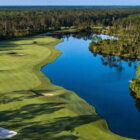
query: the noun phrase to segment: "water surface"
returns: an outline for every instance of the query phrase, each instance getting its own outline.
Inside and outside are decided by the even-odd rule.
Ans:
[[[136,100],[132,96],[129,87],[129,81],[131,78],[136,76],[136,67],[138,63],[137,61],[123,60],[118,57],[97,55],[90,52],[88,48],[89,44],[91,41],[91,37],[84,36],[82,37],[69,35],[71,36],[66,36],[62,38],[63,42],[57,45],[56,48],[62,51],[62,55],[59,57],[52,63],[43,67],[42,71],[45,75],[51,79],[53,83],[57,85],[62,86],[67,89],[75,92],[81,97],[96,108],[96,112],[105,119],[108,123],[110,129],[114,132],[122,136],[140,139],[140,111],[139,113],[140,106],[138,101],[136,105]],[[102,38],[108,38],[112,39],[112,37],[104,36],[106,35],[101,35]]]

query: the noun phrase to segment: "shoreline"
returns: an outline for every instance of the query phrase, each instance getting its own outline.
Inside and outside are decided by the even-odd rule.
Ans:
[[[90,50],[93,54],[105,56],[117,56],[124,60],[127,59],[125,60],[136,61],[140,61],[140,57],[132,58],[128,57],[124,55],[114,54],[103,53],[99,53],[95,52],[89,47]]]

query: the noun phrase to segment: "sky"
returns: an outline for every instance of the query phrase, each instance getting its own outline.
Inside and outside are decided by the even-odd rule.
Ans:
[[[90,6],[94,5],[92,6],[97,5],[133,5],[131,6],[136,5],[140,5],[140,0],[0,0],[0,6],[5,5],[45,5],[43,6],[48,5],[92,5]]]

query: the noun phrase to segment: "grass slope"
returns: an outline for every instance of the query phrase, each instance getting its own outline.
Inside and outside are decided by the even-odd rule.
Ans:
[[[114,134],[109,131],[106,121],[97,115],[94,109],[90,106],[83,100],[74,93],[63,88],[53,85],[48,78],[46,78],[40,70],[43,65],[50,63],[56,59],[61,53],[61,52],[53,47],[62,41],[49,37],[40,36],[36,37],[30,38],[25,38],[21,40],[4,41],[0,43],[0,127],[6,128],[14,131],[18,132],[18,135],[10,139],[19,140],[78,140],[123,140],[127,139]],[[54,94],[54,96],[48,97],[40,95],[44,93]]]

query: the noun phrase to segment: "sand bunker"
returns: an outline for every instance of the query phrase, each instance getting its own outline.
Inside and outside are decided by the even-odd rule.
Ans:
[[[42,93],[43,96],[48,96],[46,97],[54,96],[54,94],[48,93]]]
[[[19,55],[25,55],[23,54],[16,54]]]
[[[0,127],[0,138],[10,138],[18,134],[16,133],[18,132],[16,132],[6,129]]]
[[[14,54],[17,55],[23,56],[25,54]]]

